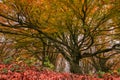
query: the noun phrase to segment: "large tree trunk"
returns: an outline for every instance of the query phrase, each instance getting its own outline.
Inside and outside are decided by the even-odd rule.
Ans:
[[[81,71],[79,64],[73,63],[71,63],[70,66],[70,71],[73,73],[81,74],[82,73],[82,69]]]

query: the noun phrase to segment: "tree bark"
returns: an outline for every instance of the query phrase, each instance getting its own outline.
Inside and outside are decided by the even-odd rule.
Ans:
[[[82,74],[82,71],[79,65],[79,64],[72,62],[70,62],[70,71],[73,73]]]

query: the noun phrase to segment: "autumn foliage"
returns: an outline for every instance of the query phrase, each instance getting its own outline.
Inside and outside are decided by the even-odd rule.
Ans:
[[[23,62],[27,59],[23,59],[24,54],[30,55],[28,58],[28,64],[29,62],[33,63],[37,61],[39,65],[46,66],[44,65],[46,61],[47,66],[51,63],[56,67],[57,58],[54,54],[61,54],[69,64],[70,70],[71,73],[89,73],[91,69],[95,72],[100,71],[108,72],[110,70],[115,69],[114,67],[120,62],[119,58],[120,48],[120,34],[119,32],[120,28],[119,24],[120,15],[118,14],[120,11],[118,6],[119,0],[118,2],[107,0],[0,0],[0,33],[7,35],[9,37],[9,41],[11,41],[14,43],[8,42],[5,46],[8,46],[8,44],[13,45],[15,55],[12,54],[13,52],[11,48],[7,48],[11,53],[6,53],[10,55],[4,58],[0,55],[1,62],[5,60],[5,58],[11,57],[15,58],[12,60],[18,61],[22,59]],[[0,73],[1,80],[7,80],[5,79],[13,80],[14,77],[17,80],[21,79],[26,80],[34,80],[38,79],[43,80],[55,80],[59,79],[66,80],[80,80],[80,79],[84,80],[87,78],[92,80],[100,76],[95,77],[95,75],[90,76],[86,75],[77,75],[68,73],[59,73],[47,70],[39,71],[33,67],[29,67],[24,64],[11,64],[7,65],[1,64],[1,69]],[[105,76],[102,75],[103,78],[107,80],[106,78],[119,78],[118,73],[113,75],[112,73],[108,74],[105,74]],[[4,54],[4,52],[7,49],[3,46],[0,51],[0,54]],[[30,60],[30,57],[33,57],[38,60]],[[2,36],[0,37],[4,37],[5,42],[6,37]],[[61,61],[62,64],[65,61]],[[48,59],[46,60],[46,56]],[[39,64],[39,60],[41,63]],[[3,43],[3,41],[0,42]],[[9,59],[6,60],[9,61]],[[83,60],[86,59],[86,61]]]
[[[118,80],[120,79],[120,75],[116,72],[111,73],[113,74],[107,73],[106,73],[99,78],[99,75],[96,74],[92,75],[85,75],[87,74],[81,75],[69,73],[60,73],[45,69],[43,70],[39,70],[35,67],[28,66],[25,64],[21,63],[17,64],[19,63],[14,63],[12,64],[0,64],[0,80]]]

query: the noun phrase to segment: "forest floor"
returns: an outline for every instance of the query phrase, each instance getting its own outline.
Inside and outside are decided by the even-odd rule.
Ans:
[[[91,74],[93,75],[87,74],[83,74],[85,75],[81,74],[81,75],[79,74],[66,73],[62,72],[64,73],[57,72],[50,70],[39,70],[35,67],[31,66],[28,66],[24,64],[19,63],[21,64],[11,63],[13,64],[0,64],[0,80],[120,80],[120,74],[118,74],[118,72],[109,73],[99,74]]]

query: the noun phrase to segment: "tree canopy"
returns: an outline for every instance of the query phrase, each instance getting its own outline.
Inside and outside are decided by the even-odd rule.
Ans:
[[[77,71],[80,72],[78,69],[79,68],[79,61],[84,58],[89,57],[95,56],[99,54],[111,51],[116,50],[116,48],[120,46],[120,44],[113,44],[112,42],[118,38],[119,38],[119,31],[118,18],[119,11],[118,6],[116,6],[115,0],[110,0],[112,1],[106,0],[49,0],[3,0],[0,4],[0,32],[10,34],[20,35],[29,37],[37,39],[39,39],[44,42],[45,45],[48,45],[48,42],[52,43],[50,45],[54,47],[58,52],[62,54],[65,58],[71,65],[71,69],[76,66],[77,67],[76,69],[78,70],[71,70],[71,71],[76,73]]]

